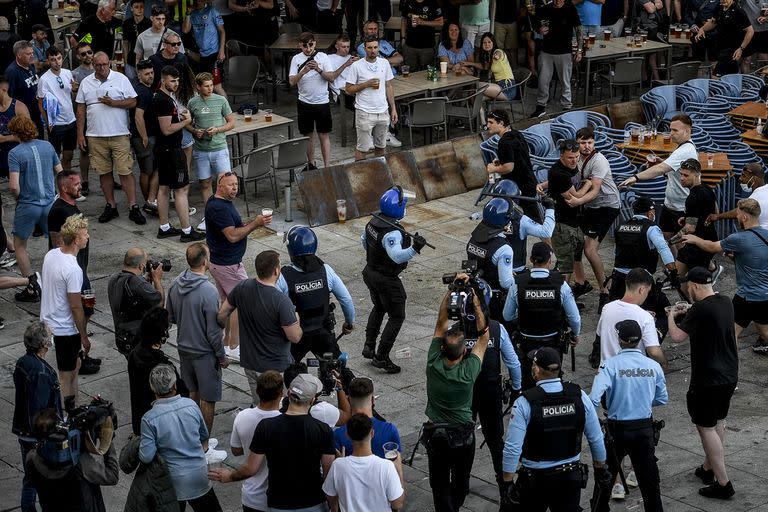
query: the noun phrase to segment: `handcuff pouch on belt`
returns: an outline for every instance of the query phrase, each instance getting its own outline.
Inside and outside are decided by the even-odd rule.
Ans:
[[[580,482],[581,488],[586,488],[589,480],[589,465],[577,462],[573,462],[551,468],[537,469],[528,468],[524,466],[520,468],[519,473],[524,474],[532,480],[535,480],[535,477],[550,476],[578,471],[578,477]]]
[[[533,350],[544,347],[552,347],[559,351],[561,350],[561,335],[557,334],[545,337],[531,337],[517,331],[514,336],[515,346],[520,354],[524,355]]]

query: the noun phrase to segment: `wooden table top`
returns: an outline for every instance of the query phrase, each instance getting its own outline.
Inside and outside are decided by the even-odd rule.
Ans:
[[[699,152],[699,161],[701,165],[702,175],[702,179],[714,173],[719,174],[733,170],[733,167],[728,158],[727,154],[719,152],[714,154],[713,166],[709,167],[707,164],[707,152]]]
[[[640,52],[669,49],[670,45],[668,44],[648,39],[640,48],[634,45],[631,47],[627,46],[627,37],[619,37],[617,38],[611,38],[611,40],[604,43],[615,48],[620,48],[630,52]]]
[[[758,133],[756,129],[751,129],[741,134],[740,137],[744,139],[749,143],[753,142],[760,144],[768,145],[768,137]]]
[[[594,45],[590,46],[586,53],[583,53],[583,59],[593,59],[615,57],[619,57],[627,54],[632,50],[627,47],[621,47],[615,44],[610,43],[614,40],[608,41],[598,40]]]
[[[425,95],[428,91],[421,82],[411,81],[410,77],[404,77],[398,76],[392,81],[394,98],[398,100],[413,96]]]
[[[764,102],[747,102],[728,112],[727,115],[731,116],[735,116],[758,119],[759,118],[764,118],[768,117],[768,110]]]
[[[54,17],[61,15],[68,16],[74,16],[79,19],[81,16],[79,10],[75,5],[70,8],[66,8],[61,9],[57,8],[48,9],[48,13],[49,17],[53,16]]]
[[[280,34],[280,35],[276,41],[269,46],[269,49],[281,51],[294,50],[298,52],[300,49],[299,35],[295,34],[285,34]],[[315,48],[320,51],[324,51],[336,41],[337,34],[315,34],[316,47]]]
[[[426,80],[427,70],[415,72],[410,73],[409,77],[398,76],[395,80],[411,82],[414,86],[421,90],[436,91],[445,90],[475,83],[479,81],[478,77],[464,74],[458,76],[450,72],[445,75],[441,75],[438,71],[438,81]]]
[[[676,45],[686,45],[690,46],[692,43],[692,39],[695,34],[691,34],[691,38],[686,38],[684,33],[682,33],[677,37],[670,32],[668,35],[669,44]]]
[[[235,114],[235,125],[233,129],[226,132],[227,137],[257,131],[264,129],[283,126],[292,123],[292,119],[277,115],[273,113],[271,122],[266,122],[264,119],[264,110],[260,110],[254,113],[251,122],[244,122],[244,115]]]
[[[646,144],[639,142],[620,143],[616,145],[620,150],[628,149],[636,151],[645,152],[664,153],[668,154],[675,150],[678,146],[674,141],[670,141],[670,143],[666,145],[664,144],[662,135],[658,134],[656,140]]]

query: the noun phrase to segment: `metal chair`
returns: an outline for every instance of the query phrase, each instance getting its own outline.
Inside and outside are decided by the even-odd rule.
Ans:
[[[452,118],[465,119],[469,122],[470,132],[475,133],[479,130],[480,121],[479,120],[480,110],[482,106],[484,97],[484,91],[488,88],[486,85],[466,97],[453,99],[448,101],[446,107],[446,115],[449,121]],[[476,125],[478,130],[474,130]]]
[[[272,190],[275,208],[279,207],[279,202],[274,165],[274,149],[278,144],[274,144],[255,149],[246,155],[233,158],[233,169],[236,165],[240,167],[240,172],[234,171],[242,185],[243,196],[246,207],[247,215],[250,216],[249,204],[247,194],[247,183],[253,181],[254,183],[254,196],[257,196],[257,185],[259,180],[269,180]]]
[[[510,108],[511,120],[515,122],[514,111],[514,104],[519,103],[521,107],[522,117],[523,119],[527,117],[525,110],[525,105],[524,98],[526,86],[532,75],[531,71],[526,68],[516,68],[513,72],[515,79],[515,85],[517,89],[517,93],[516,98],[503,100],[502,99],[494,98],[491,102],[491,109],[495,109],[497,103],[502,104],[508,104]]]
[[[261,62],[259,58],[255,56],[234,56],[229,59],[228,64],[228,79],[226,87],[227,93],[232,97],[234,103],[236,96],[244,96],[256,94],[256,102],[258,105],[258,89],[257,85]]]
[[[289,186],[293,183],[294,179],[295,169],[308,167],[308,163],[307,153],[309,142],[309,137],[301,137],[282,142],[278,144],[277,160],[273,166],[276,173],[283,170],[289,170]]]
[[[624,87],[629,88],[634,85],[642,87],[642,70],[644,59],[643,57],[624,57],[616,59],[611,73],[607,75],[601,73],[600,78],[609,82],[610,99],[612,100],[614,95],[614,87]]]
[[[665,69],[663,68],[658,71],[666,71],[668,78],[661,80],[653,80],[653,85],[680,85],[694,79],[699,78],[699,72],[702,62],[700,61],[688,61],[674,64]]]
[[[447,122],[446,109],[448,101],[448,97],[434,97],[430,98],[421,98],[413,100],[406,105],[410,121],[409,128],[411,147],[414,147],[412,130],[415,128],[430,128],[442,125],[445,133],[445,140],[448,141],[447,130]]]

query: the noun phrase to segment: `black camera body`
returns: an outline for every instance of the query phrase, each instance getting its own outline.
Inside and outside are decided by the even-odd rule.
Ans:
[[[159,261],[149,259],[146,266],[146,270],[149,275],[150,269],[154,270],[158,268],[158,266],[162,265],[162,270],[165,272],[169,272],[172,268],[172,264],[169,258],[165,258]]]
[[[333,374],[334,371],[341,373],[342,369],[346,368],[349,357],[347,352],[342,352],[338,358],[334,358],[332,352],[327,352],[317,358],[307,358],[307,367],[318,367],[318,379],[323,383],[322,395],[329,395],[335,389],[336,379]]]
[[[471,309],[472,298],[478,285],[476,280],[482,273],[478,268],[478,262],[475,260],[463,260],[461,273],[467,274],[470,278],[467,282],[456,278],[459,273],[450,273],[442,275],[442,282],[449,286],[450,294],[447,307],[449,320],[460,321],[466,314],[467,304]]]

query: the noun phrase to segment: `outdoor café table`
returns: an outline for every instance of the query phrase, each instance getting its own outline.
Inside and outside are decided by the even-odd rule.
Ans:
[[[746,102],[727,113],[732,124],[741,131],[746,131],[756,127],[758,118],[766,119],[768,116],[768,110],[763,102]]]

